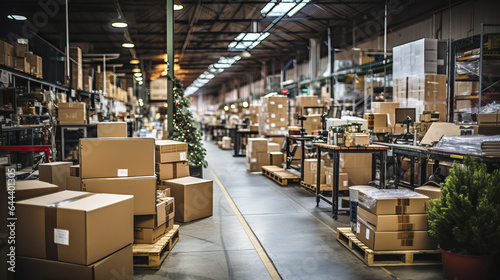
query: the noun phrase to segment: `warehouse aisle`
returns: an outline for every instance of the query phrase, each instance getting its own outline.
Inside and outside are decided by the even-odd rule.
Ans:
[[[210,167],[204,170],[204,178],[214,180],[214,216],[181,225],[180,232],[180,240],[165,261],[159,271],[151,272],[147,271],[134,273],[136,279],[271,279],[270,275],[258,253],[223,193],[218,182],[223,185],[262,246],[269,257],[283,279],[399,279],[439,279],[441,275],[441,266],[424,267],[400,267],[382,268],[368,267],[336,241],[334,230],[339,226],[348,226],[348,215],[341,215],[337,222],[331,218],[328,205],[323,202],[316,208],[314,195],[298,186],[282,187],[260,174],[250,174],[246,172],[245,158],[232,158],[232,151],[221,151],[214,143],[206,142]]]

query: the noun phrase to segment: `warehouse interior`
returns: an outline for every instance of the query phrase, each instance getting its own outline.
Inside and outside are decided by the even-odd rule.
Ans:
[[[79,0],[3,0],[0,15],[0,171],[6,192],[1,191],[0,218],[6,223],[0,231],[1,279],[450,279],[498,279],[500,258],[500,35],[499,2],[483,0],[442,1],[384,0]]]

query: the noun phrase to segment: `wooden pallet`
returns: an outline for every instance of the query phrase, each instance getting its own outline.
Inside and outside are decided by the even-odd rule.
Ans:
[[[368,266],[404,266],[427,265],[434,265],[441,264],[441,255],[439,250],[419,250],[397,251],[374,251],[369,248],[363,243],[357,239],[354,233],[352,233],[351,228],[337,228],[337,240],[348,249]]]
[[[179,239],[179,225],[174,225],[172,230],[164,234],[156,243],[152,244],[133,244],[133,255],[134,269],[151,269],[158,270],[165,259]]]
[[[279,184],[283,186],[285,186],[289,184],[290,183],[298,183],[300,180],[300,176],[295,175],[283,169],[276,166],[264,166],[263,165],[262,170],[263,175],[270,178]]]
[[[312,185],[308,184],[301,180],[300,185],[303,186],[303,187],[313,191],[316,192],[316,185]],[[333,187],[329,185],[325,184],[321,184],[320,186],[320,190],[321,192],[326,191],[332,191],[333,189]]]

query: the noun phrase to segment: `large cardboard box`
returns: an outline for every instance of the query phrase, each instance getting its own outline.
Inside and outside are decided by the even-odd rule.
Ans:
[[[59,187],[57,185],[37,180],[26,180],[22,181],[18,179],[15,183],[15,197],[17,201],[28,199],[45,195],[57,192]]]
[[[372,113],[377,113],[388,114],[389,118],[388,119],[389,124],[391,125],[395,123],[395,108],[399,108],[401,103],[397,102],[373,102],[371,106]]]
[[[154,155],[154,139],[150,138],[87,138],[85,139],[80,139],[80,170],[82,179],[91,178],[133,177],[138,176],[155,176]]]
[[[431,199],[439,199],[441,196],[441,190],[439,187],[427,186],[420,186],[422,187],[415,188],[414,191],[418,193],[422,194],[430,198]]]
[[[127,195],[97,194],[69,191],[60,192],[26,200],[17,203],[16,215],[18,219],[16,231],[16,252],[18,256],[22,256],[47,259],[77,264],[89,265],[109,255],[133,242],[133,208],[134,203],[133,196]]]
[[[83,102],[69,102],[67,103],[58,103],[58,119],[61,124],[86,124],[86,104]]]
[[[30,65],[30,74],[35,76],[38,78],[43,78],[42,59],[40,56],[28,53],[26,56],[28,61]]]
[[[359,191],[359,206],[364,208],[370,212],[377,215],[392,215],[415,214],[426,214],[426,209],[425,205],[429,198],[427,196],[405,189],[376,189],[378,190],[364,191]]]
[[[79,177],[73,176],[69,176],[67,179],[67,190],[76,191],[81,191],[81,178]]]
[[[36,258],[17,256],[16,263],[16,279],[23,279],[38,280],[55,279],[91,280],[116,279],[132,279],[134,274],[133,267],[133,261],[132,244],[121,249],[88,266]]]
[[[351,175],[348,178],[349,182],[349,186],[363,185],[367,185],[372,179],[372,154],[360,154],[344,153],[340,153],[340,167],[342,171]]]
[[[270,152],[270,165],[274,165],[279,167],[283,167],[284,159],[284,154],[281,152]]]
[[[127,131],[127,123],[125,122],[101,122],[97,123],[97,136],[98,138],[109,137],[126,137],[128,136]]]
[[[166,223],[162,224],[156,228],[134,228],[134,243],[139,244],[152,244],[159,240],[163,235],[165,233],[166,227]]]
[[[500,126],[500,112],[496,112],[498,113],[487,113],[477,114],[477,120],[479,125],[481,125]]]
[[[373,228],[376,232],[383,231],[428,231],[428,214],[395,215],[376,215],[368,211],[361,207],[357,207],[357,218],[364,221]]]
[[[266,152],[255,152],[247,155],[247,162],[250,163],[255,163],[261,165],[261,166],[270,164],[270,155]]]
[[[169,140],[157,140],[155,150],[155,161],[158,163],[166,163],[183,161],[187,161],[187,145],[185,142],[181,142]]]
[[[146,176],[144,177],[127,177],[107,178],[87,179],[83,179],[81,187],[83,192],[84,191],[95,193],[104,193],[117,194],[134,195],[134,215],[147,215],[156,213],[156,176]]]
[[[213,181],[190,177],[185,177],[176,179],[162,181],[162,184],[170,188],[172,196],[175,198],[175,220],[181,222],[186,222],[206,217],[211,216],[213,212]]]
[[[54,184],[58,186],[60,191],[67,190],[67,179],[70,174],[70,168],[73,164],[70,162],[52,162],[50,163],[43,163],[39,165],[39,177],[40,181],[42,181]]]
[[[265,138],[249,138],[248,141],[247,150],[247,154],[252,153],[259,153],[268,152],[268,140]]]
[[[274,152],[281,152],[281,145],[277,143],[269,142],[267,145],[268,151],[269,153]]]
[[[14,46],[6,42],[0,40],[0,64],[9,67],[14,68],[14,56],[15,58],[14,51]]]
[[[394,231],[384,232],[376,231],[362,220],[358,219],[357,222],[357,230],[356,237],[372,250],[380,251],[395,250],[431,250],[437,247],[432,238],[428,235],[427,231]]]
[[[173,219],[175,214],[175,203],[173,197],[169,197],[162,200],[156,204],[156,214],[152,215],[134,215],[134,227],[139,228],[156,228],[165,223],[169,220]]]
[[[16,56],[20,58],[24,58],[28,52],[28,46],[27,44],[23,44],[17,43],[16,46]]]
[[[30,64],[26,57],[16,57],[15,60],[15,69],[23,72],[27,74],[30,74],[31,71]]]

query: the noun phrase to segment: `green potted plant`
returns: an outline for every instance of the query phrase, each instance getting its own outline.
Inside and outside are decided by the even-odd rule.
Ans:
[[[475,161],[470,157],[466,157],[462,164],[455,162],[449,175],[441,186],[442,197],[430,202],[431,207],[428,211],[429,219],[429,234],[437,240],[441,250],[445,279],[489,279],[492,275],[492,265],[500,253],[500,169],[488,174],[486,165]]]

